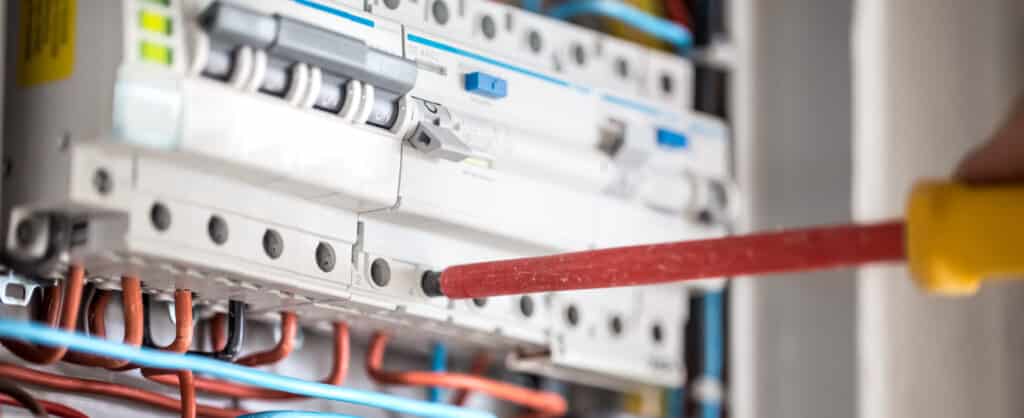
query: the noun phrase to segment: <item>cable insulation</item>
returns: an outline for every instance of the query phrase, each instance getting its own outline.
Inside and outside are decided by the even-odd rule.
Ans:
[[[193,373],[189,371],[178,371],[177,374],[180,392],[181,412],[181,418],[196,418],[197,414],[196,391]]]
[[[250,368],[191,354],[184,355],[157,351],[152,349],[129,347],[115,343],[23,321],[0,319],[0,337],[23,339],[37,344],[59,346],[68,346],[77,351],[129,360],[145,367],[163,369],[181,369],[256,386],[290,392],[297,394],[389,410],[413,415],[443,418],[495,418],[490,412],[460,408],[445,404],[435,404],[381,393],[315,383],[268,373]],[[561,406],[564,412],[564,400],[557,396],[554,406]]]
[[[439,342],[435,342],[432,347],[431,358],[431,371],[443,373],[447,371],[447,347],[443,344]],[[429,401],[434,402],[440,402],[444,392],[442,388],[433,386],[427,388],[427,396]]]
[[[101,381],[77,378],[44,372],[6,363],[0,362],[0,376],[37,386],[68,392],[106,396],[129,400],[146,404],[170,411],[181,412],[181,404],[179,400],[162,394],[141,389]],[[232,418],[249,412],[244,410],[221,408],[203,405],[197,405],[197,416],[213,418]],[[10,321],[0,320],[5,327]]]
[[[236,361],[237,364],[248,366],[255,366],[271,364],[275,363],[287,357],[293,350],[295,339],[297,332],[297,316],[292,312],[281,312],[280,339],[274,347],[265,351],[254,353],[244,356]]]
[[[309,411],[281,410],[279,411],[267,411],[252,413],[240,416],[237,418],[359,418],[351,415],[333,413]]]
[[[482,350],[474,355],[470,369],[469,374],[477,376],[486,376],[491,362],[491,356],[489,352]],[[460,388],[453,395],[451,401],[452,404],[458,406],[464,406],[467,401],[469,396],[472,393],[468,389]]]
[[[72,265],[64,282],[57,286],[63,290],[63,300],[58,300],[55,292],[46,292],[53,298],[48,301],[47,318],[54,312],[54,305],[60,313],[60,328],[67,331],[73,331],[77,328],[78,312],[83,290],[85,270],[82,266]],[[11,339],[0,339],[1,343],[10,351],[17,356],[27,361],[38,364],[53,364],[60,360],[67,352],[67,348],[59,346],[46,346],[42,347]],[[55,327],[51,320],[47,322],[51,327]]]
[[[62,418],[89,418],[87,415],[80,411],[65,405],[44,400],[39,400],[37,401],[46,413]],[[21,403],[6,395],[0,395],[0,404],[15,406],[23,406]]]
[[[596,15],[614,19],[620,21],[641,31],[671,44],[681,51],[688,50],[693,44],[692,34],[685,28],[673,22],[654,16],[623,2],[614,0],[574,0],[560,4],[547,12],[550,16],[561,19],[568,19],[581,15]]]
[[[124,329],[123,344],[134,347],[138,347],[142,344],[144,323],[141,284],[139,278],[134,276],[124,276],[121,280],[122,310],[123,308]],[[118,369],[129,365],[127,361],[92,355],[71,351],[64,356],[63,360],[74,364],[111,369]],[[91,328],[95,330],[99,336],[105,336],[105,311],[111,291],[101,291],[98,297],[102,299],[102,303],[97,303],[99,311],[94,312],[90,317],[94,319]]]
[[[387,371],[382,368],[384,353],[390,337],[386,334],[378,332],[373,335],[367,354],[366,369],[368,375],[377,383],[417,386],[438,386],[457,389],[464,388],[489,394],[497,398],[530,408],[545,416],[560,416],[566,414],[567,406],[565,399],[556,393],[533,390],[506,383],[472,375],[455,373],[440,373],[421,371]]]
[[[37,417],[41,417],[46,418],[47,412],[43,405],[30,393],[16,384],[16,383],[8,379],[0,379],[0,393],[14,401],[16,405],[21,407],[29,411]]]
[[[305,396],[269,389],[238,384],[221,380],[195,377],[195,388],[199,391],[217,395],[243,399],[280,400],[288,400],[304,398]],[[338,386],[343,384],[347,374],[350,354],[348,325],[342,322],[334,323],[334,345],[332,370],[321,382],[325,384]],[[157,373],[152,372],[144,375],[149,379],[159,383],[172,386],[178,384],[177,380],[167,372]]]

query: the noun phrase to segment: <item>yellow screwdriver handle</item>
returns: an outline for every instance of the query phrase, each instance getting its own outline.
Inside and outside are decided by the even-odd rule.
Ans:
[[[946,182],[921,182],[914,187],[907,207],[906,228],[907,255],[912,275],[919,285],[927,291],[949,295],[969,295],[975,293],[983,279],[1024,278],[1024,224],[1024,185],[971,186]]]

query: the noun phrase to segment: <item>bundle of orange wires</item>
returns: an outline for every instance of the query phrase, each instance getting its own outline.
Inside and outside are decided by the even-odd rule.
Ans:
[[[386,334],[379,332],[373,335],[367,354],[366,369],[369,376],[377,382],[387,384],[421,386],[433,386],[478,391],[531,409],[536,412],[528,416],[535,417],[551,417],[564,415],[567,410],[567,404],[564,398],[557,393],[533,390],[475,375],[458,373],[423,371],[392,371],[384,370],[382,365],[385,350],[390,337]]]
[[[0,363],[0,376],[30,384],[68,392],[94,394],[120,398],[149,404],[161,408],[181,412],[184,418],[200,416],[219,418],[234,417],[248,412],[243,410],[228,409],[196,404],[192,373],[187,371],[177,372],[181,390],[180,401],[155,392],[106,382],[69,377],[40,371],[8,363]],[[81,266],[72,265],[64,282],[46,289],[43,300],[45,308],[43,323],[72,332],[76,329],[84,284],[85,271]],[[2,339],[1,343],[17,356],[29,362],[39,364],[51,364],[64,359],[78,364],[115,369],[121,369],[129,366],[127,362],[79,353],[69,353],[66,347],[43,347],[16,340]],[[122,279],[122,291],[126,326],[125,343],[136,346],[141,345],[142,329],[142,311],[140,282],[137,277],[127,276]],[[179,289],[176,293],[176,308],[177,334],[174,342],[168,347],[171,351],[184,352],[191,345],[192,335],[191,292]],[[105,332],[102,315],[90,321],[93,329],[102,336]],[[109,293],[101,292],[97,301],[99,306],[92,313],[97,315],[105,307],[109,297]]]

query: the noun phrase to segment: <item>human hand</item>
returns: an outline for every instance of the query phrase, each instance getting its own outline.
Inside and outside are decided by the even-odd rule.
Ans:
[[[958,180],[970,183],[998,183],[1024,181],[1024,96],[1018,100],[1016,105],[1009,117],[986,143],[972,150],[960,163],[955,172],[954,177]]]

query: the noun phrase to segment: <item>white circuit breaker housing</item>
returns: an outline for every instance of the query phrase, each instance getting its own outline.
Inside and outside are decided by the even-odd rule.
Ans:
[[[8,86],[4,148],[12,163],[3,194],[4,259],[21,269],[43,275],[70,262],[83,262],[95,280],[136,272],[152,292],[194,289],[200,302],[216,305],[238,299],[257,312],[292,310],[308,323],[343,317],[356,326],[402,329],[406,340],[444,339],[456,346],[490,346],[508,353],[510,367],[615,388],[643,385],[679,386],[685,377],[682,349],[688,287],[681,285],[501,297],[461,301],[426,298],[419,286],[421,273],[460,263],[653,242],[720,236],[735,194],[728,181],[729,133],[721,121],[690,111],[693,66],[684,59],[489,1],[311,0],[120,0],[79,6],[70,20],[76,54],[66,77]],[[17,16],[24,2],[13,1],[8,15]],[[6,69],[21,68],[11,54]]]

